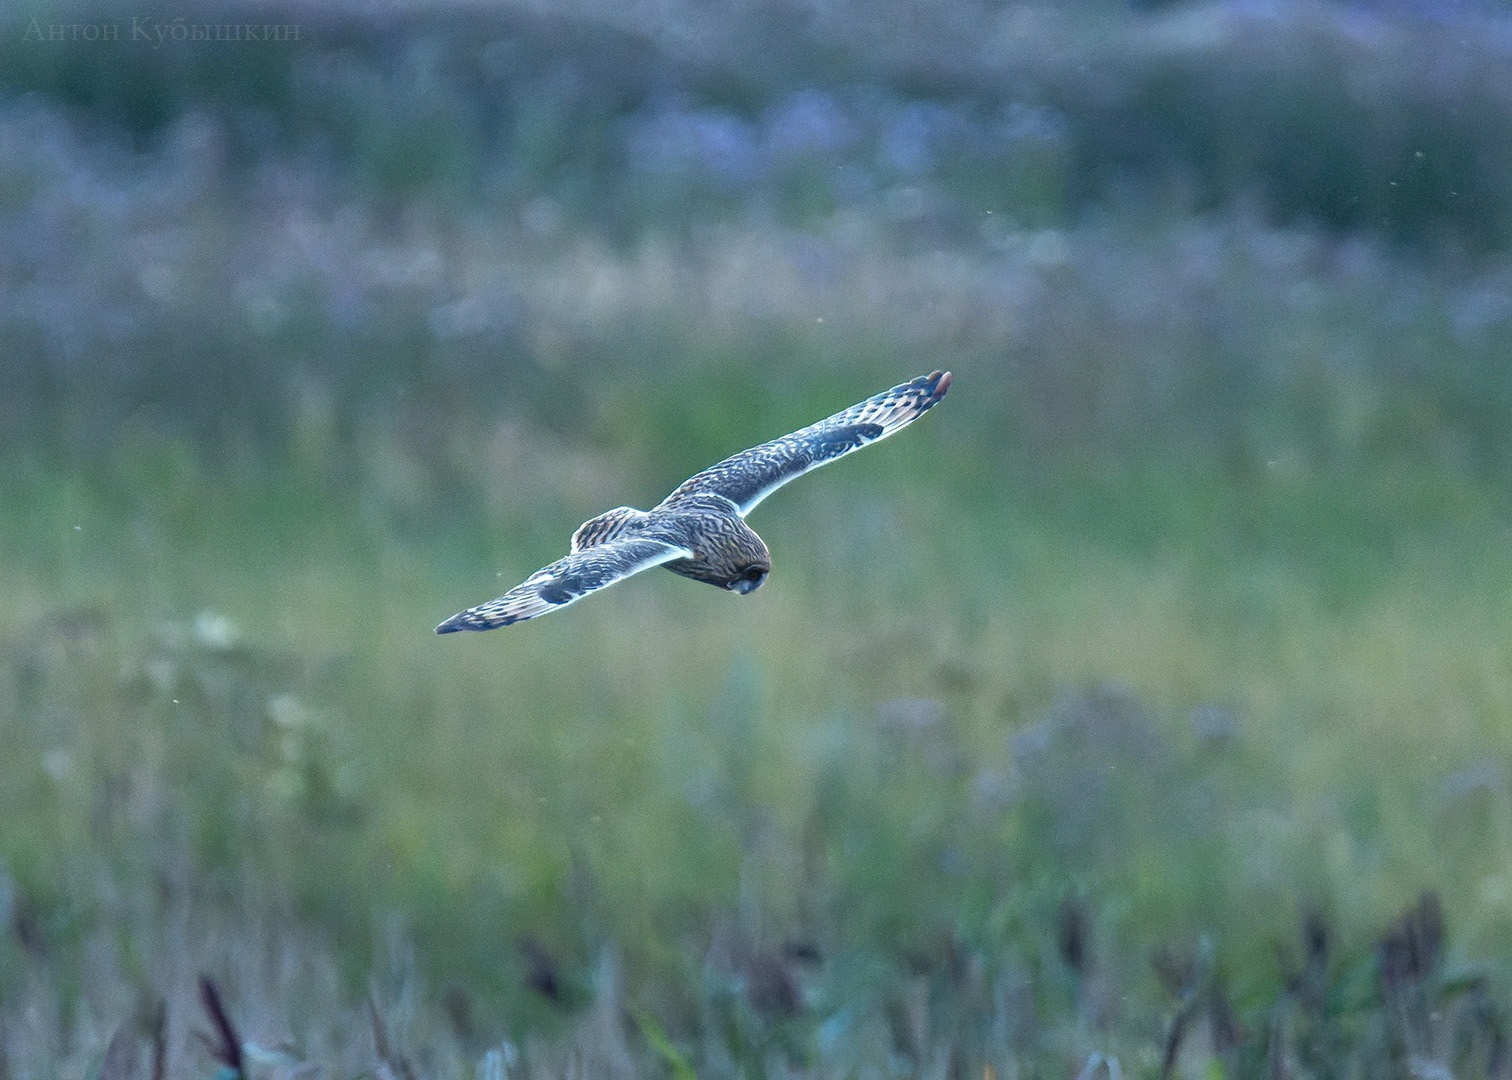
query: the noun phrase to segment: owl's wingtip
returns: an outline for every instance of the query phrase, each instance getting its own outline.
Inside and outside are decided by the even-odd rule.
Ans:
[[[460,631],[484,631],[512,625],[532,617],[540,612],[522,614],[517,611],[502,615],[498,613],[497,602],[459,612],[436,627],[434,633],[445,634]]]
[[[934,384],[931,396],[936,400],[943,398],[951,385],[952,375],[951,371],[935,371],[931,377]]]

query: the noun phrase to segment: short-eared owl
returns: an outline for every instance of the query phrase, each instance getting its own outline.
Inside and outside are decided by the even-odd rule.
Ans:
[[[943,399],[951,382],[950,372],[935,371],[874,396],[811,426],[742,452],[692,476],[649,512],[620,506],[585,522],[573,533],[570,554],[535,573],[498,599],[461,611],[436,627],[437,633],[491,629],[530,619],[573,603],[584,595],[654,566],[746,595],[763,584],[771,565],[767,547],[743,518],[777,488],[798,476],[899,431]]]

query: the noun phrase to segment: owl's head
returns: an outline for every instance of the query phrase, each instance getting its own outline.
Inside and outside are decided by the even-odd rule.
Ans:
[[[678,500],[674,542],[695,552],[693,557],[667,563],[666,568],[676,573],[743,595],[752,592],[764,582],[771,568],[771,558],[766,544],[734,511],[734,504],[724,496],[697,494]]]
[[[748,594],[763,584],[771,568],[771,557],[764,540],[736,516],[719,522],[719,536],[709,545],[710,557],[708,567],[711,575],[705,580],[742,595]]]
[[[742,595],[748,594],[761,586],[766,579],[771,567],[770,553],[761,537],[741,522],[723,544],[718,561],[721,567],[719,584],[724,588]]]

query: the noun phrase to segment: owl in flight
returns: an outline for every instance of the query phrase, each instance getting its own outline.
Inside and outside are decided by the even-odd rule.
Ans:
[[[638,572],[655,566],[745,595],[760,587],[770,570],[770,554],[763,540],[743,521],[747,514],[776,489],[798,476],[896,432],[916,420],[945,396],[951,381],[950,372],[935,371],[874,396],[811,426],[742,452],[692,476],[649,512],[621,506],[584,522],[572,536],[570,554],[535,573],[499,598],[463,611],[437,626],[436,633],[497,628],[546,614]]]

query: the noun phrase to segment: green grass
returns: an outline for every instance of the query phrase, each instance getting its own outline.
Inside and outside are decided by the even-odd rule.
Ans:
[[[1505,870],[1512,810],[1503,773],[1512,645],[1503,628],[1505,518],[1473,488],[1447,489],[1436,474],[1268,475],[1239,486],[1201,464],[1149,466],[1112,481],[1067,472],[1063,486],[1001,476],[991,491],[931,483],[974,387],[964,378],[950,400],[908,437],[786,490],[760,513],[778,568],[761,593],[738,600],[666,575],[646,575],[555,618],[495,634],[436,639],[431,625],[548,560],[577,519],[601,507],[556,496],[500,514],[486,509],[486,470],[444,516],[395,520],[397,469],[367,447],[341,487],[289,470],[203,465],[186,445],[145,440],[78,471],[8,461],[0,549],[6,616],[6,868],[29,909],[43,912],[41,953],[64,972],[101,933],[139,961],[124,984],[154,985],[150,924],[182,903],[238,920],[258,914],[314,934],[356,994],[393,918],[415,951],[418,986],[463,988],[481,1030],[529,1044],[587,1009],[610,948],[622,997],[663,1027],[621,1034],[648,1069],[671,1041],[703,1069],[756,1068],[773,1053],[847,1072],[881,1023],[925,979],[930,1053],[1051,1061],[1105,1047],[1137,1069],[1171,1014],[1146,960],[1153,949],[1200,947],[1250,1020],[1274,1007],[1284,976],[1274,957],[1308,911],[1324,912],[1343,956],[1366,957],[1389,920],[1426,888],[1441,893],[1452,932],[1446,969],[1502,980],[1512,896]],[[791,1016],[751,989],[760,956],[801,941],[823,958],[804,973],[808,1006]],[[948,971],[965,962],[985,987],[1026,984],[1019,1045],[972,1033],[994,1009]],[[1052,944],[1067,902],[1085,907],[1094,973],[1077,972]],[[564,492],[577,463],[529,452],[514,483]],[[532,992],[529,941],[549,960],[561,1005]],[[245,956],[193,950],[249,995]],[[1201,706],[1218,706],[1225,724],[1205,735],[1189,718]],[[11,955],[8,997],[28,963]],[[193,899],[152,893],[165,877]]]
[[[644,575],[557,617],[494,634],[437,639],[430,627],[555,558],[577,521],[621,501],[647,505],[710,459],[809,421],[922,366],[865,320],[856,279],[814,297],[781,282],[782,251],[757,248],[750,265],[686,303],[698,253],[573,254],[538,269],[537,350],[510,358],[498,401],[463,403],[441,378],[388,411],[315,380],[295,385],[273,427],[206,441],[165,418],[132,417],[100,453],[70,434],[8,445],[0,494],[1,698],[6,724],[4,864],[16,930],[0,958],[0,996],[14,1015],[47,1004],[15,1061],[89,1060],[119,1017],[148,1015],[161,994],[176,1025],[191,1024],[193,968],[215,972],[256,1043],[289,1038],[298,1057],[360,1072],[372,1059],[363,988],[430,1073],[461,1076],[501,1039],[546,1076],[577,1055],[623,1055],[640,1070],[677,1070],[655,1030],[702,1073],[906,1071],[942,1056],[1030,1075],[1106,1051],[1140,1074],[1158,1072],[1163,1034],[1186,1008],[1236,1012],[1243,1034],[1183,1051],[1245,1074],[1276,1053],[1314,1070],[1402,1071],[1414,1052],[1476,1071],[1479,1039],[1507,991],[1507,756],[1506,507],[1495,457],[1469,462],[1394,420],[1433,397],[1391,371],[1326,377],[1276,360],[1280,390],[1249,407],[1216,391],[1163,427],[1172,403],[1134,370],[1076,359],[1098,395],[1134,394],[1149,416],[1095,408],[1034,427],[1065,395],[1065,365],[1013,365],[972,345],[955,347],[953,395],[913,432],[784,490],[755,521],[777,556],[775,576],[755,597],[736,599],[668,575]],[[1452,935],[1414,983],[1379,982],[1381,936],[1424,889],[1440,895]],[[789,311],[823,303],[826,322],[780,321],[721,306],[743,281]],[[85,431],[100,402],[88,390],[39,399],[65,433]],[[1296,989],[1308,917],[1328,928],[1313,998]],[[544,298],[617,279],[586,312],[557,313]],[[907,295],[911,270],[871,267],[871,279]],[[1171,989],[1150,960],[1167,955],[1195,989]],[[1093,230],[1070,244],[1148,257]],[[1092,279],[1050,316],[1065,321],[1100,286]],[[1432,429],[1456,431],[1465,414],[1442,408]],[[199,1060],[178,1035],[172,1061]]]

